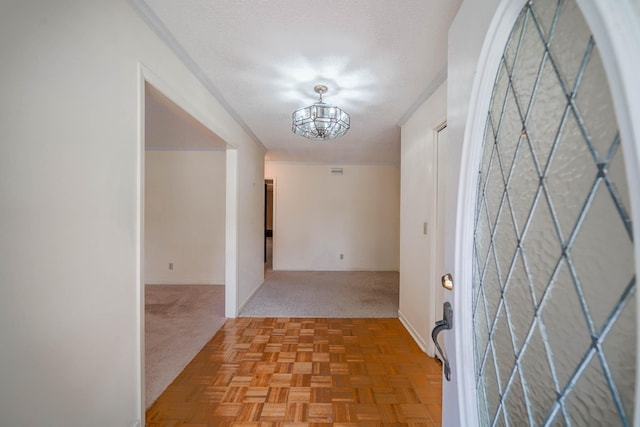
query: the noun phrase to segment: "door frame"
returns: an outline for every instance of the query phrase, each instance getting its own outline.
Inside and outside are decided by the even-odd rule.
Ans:
[[[457,397],[460,425],[473,426],[478,424],[476,385],[473,366],[474,362],[472,308],[472,294],[470,286],[472,282],[473,242],[477,171],[480,163],[483,137],[490,100],[499,63],[511,30],[526,0],[501,0],[490,24],[478,60],[464,133],[460,169],[456,218],[454,276],[459,284],[454,292],[454,358],[452,367]],[[637,78],[640,73],[640,57],[629,52],[637,52],[640,45],[640,9],[632,5],[632,0],[623,0],[616,2],[603,2],[596,0],[576,0],[598,45],[610,87],[621,138],[631,201],[631,214],[634,236],[640,235],[640,121],[634,121],[632,117],[640,117],[640,82]],[[636,272],[640,265],[640,239],[634,239]],[[635,407],[640,408],[640,394],[638,390],[640,381],[636,381]],[[640,372],[640,352],[637,352],[636,372]],[[635,424],[640,423],[640,410],[635,410]],[[640,344],[640,330],[638,317],[636,328]],[[636,304],[640,309],[640,297]]]
[[[277,183],[277,177],[265,174],[264,181],[272,181],[272,207],[271,205],[272,211],[272,250],[271,254],[272,258],[271,264],[272,270],[275,270],[275,250],[276,242],[275,244],[276,226],[276,211],[277,199],[276,195]],[[266,199],[265,204],[266,206]],[[266,217],[265,220],[266,223]]]
[[[274,223],[273,219],[274,203],[274,180],[265,176],[264,181],[264,219],[264,235],[263,239],[264,251],[264,262],[267,263],[267,237],[273,237],[273,231]],[[269,213],[268,196],[268,189],[269,181],[272,187],[271,191],[272,195],[271,212],[271,217],[272,221],[271,228],[271,236],[267,236],[267,218]]]
[[[189,96],[180,90],[179,85],[171,85],[143,63],[138,63],[137,110],[137,171],[136,226],[137,230],[136,243],[136,321],[138,325],[137,336],[137,386],[139,394],[137,398],[140,411],[139,415],[144,421],[145,405],[145,295],[144,253],[145,223],[144,219],[145,193],[145,127],[146,123],[145,106],[146,93],[145,84],[149,83],[213,133],[218,134],[214,128],[215,119],[210,112],[201,112],[188,101]],[[237,298],[238,256],[238,152],[237,147],[225,141],[227,145],[226,152],[225,227],[225,317],[235,318],[238,312]]]
[[[438,214],[442,208],[446,209],[446,202],[442,199],[443,207],[438,202],[438,196],[440,193],[441,182],[440,175],[446,169],[446,165],[441,163],[441,158],[446,152],[444,148],[440,147],[440,132],[447,128],[447,122],[445,119],[432,129],[433,137],[433,147],[432,152],[434,168],[433,176],[431,212],[429,216],[433,219],[429,225],[430,230],[427,230],[430,238],[431,254],[430,260],[431,270],[431,278],[429,284],[429,300],[431,305],[431,309],[428,315],[428,330],[430,330],[436,322],[442,319],[442,305],[444,301],[444,291],[440,284],[442,275],[445,275],[445,242],[446,236],[445,217]],[[436,355],[435,344],[429,339],[427,342],[429,353]]]

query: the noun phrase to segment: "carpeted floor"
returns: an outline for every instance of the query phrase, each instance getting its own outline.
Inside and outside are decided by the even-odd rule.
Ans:
[[[224,313],[224,286],[160,285],[145,285],[145,402],[147,409],[201,349],[215,334],[225,322]]]
[[[337,318],[397,318],[399,299],[399,272],[321,272],[299,271],[267,271],[264,283],[240,312],[240,317],[314,317]]]

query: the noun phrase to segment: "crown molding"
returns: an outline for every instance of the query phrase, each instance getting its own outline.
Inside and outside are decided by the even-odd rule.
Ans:
[[[406,112],[403,115],[398,122],[398,126],[402,127],[411,117],[415,112],[426,100],[430,98],[441,85],[441,84],[445,82],[447,78],[447,65],[445,65],[438,73],[435,77]]]
[[[268,151],[262,142],[240,116],[224,98],[222,94],[206,75],[200,67],[191,57],[175,38],[164,24],[147,4],[144,0],[128,0],[128,2],[155,34],[164,42],[203,85],[207,90],[222,106],[236,122],[250,137],[257,146],[262,148],[265,152]]]

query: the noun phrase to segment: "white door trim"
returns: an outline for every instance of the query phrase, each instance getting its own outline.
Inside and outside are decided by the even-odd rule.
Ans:
[[[148,74],[143,65],[138,63],[137,94],[137,132],[136,149],[137,153],[136,164],[137,171],[136,176],[137,193],[136,198],[136,277],[136,322],[138,326],[136,337],[137,362],[136,382],[137,396],[136,412],[137,420],[144,420],[145,412],[145,396],[146,392],[145,385],[145,325],[144,318],[145,300],[144,285],[145,281],[144,274],[144,219],[145,213],[144,209],[145,203],[145,128],[145,74]]]
[[[446,238],[445,234],[446,230],[444,226],[445,220],[439,213],[442,209],[438,202],[440,191],[442,184],[440,175],[447,165],[441,164],[442,156],[445,151],[443,147],[440,147],[440,132],[447,127],[446,119],[441,121],[432,130],[433,145],[432,152],[434,168],[433,173],[433,177],[431,207],[430,217],[432,218],[427,230],[429,239],[431,252],[430,262],[431,268],[431,278],[428,283],[429,289],[429,300],[431,308],[428,314],[428,324],[427,331],[430,332],[433,328],[436,322],[442,319],[442,305],[444,301],[443,289],[440,286],[441,278],[446,272],[444,271],[445,251],[445,243],[440,240]],[[431,356],[436,355],[436,350],[433,341],[427,337],[427,354]]]
[[[474,374],[474,361],[471,284],[473,279],[472,272],[474,224],[477,183],[486,119],[486,113],[489,107],[495,79],[502,54],[512,28],[525,2],[524,0],[503,0],[498,7],[485,38],[477,66],[466,124],[462,152],[461,166],[457,201],[454,276],[458,285],[454,294],[455,359],[453,363],[454,377],[457,384],[460,425],[471,426],[478,425],[476,382]]]
[[[225,317],[229,318],[233,318],[237,317],[239,311],[238,304],[238,195],[238,184],[239,180],[238,169],[238,150],[228,146],[226,152],[226,194],[225,207],[226,211],[225,216]]]
[[[477,185],[477,172],[479,166],[487,112],[500,59],[512,28],[526,0],[502,0],[497,8],[486,35],[477,65],[465,129],[462,153],[456,218],[455,255],[454,268],[458,291],[454,293],[455,358],[453,362],[454,376],[457,386],[460,425],[468,426],[478,425],[477,400],[475,385],[472,316],[472,297],[470,285],[472,281],[473,228]],[[610,85],[624,152],[631,200],[634,236],[640,236],[640,123],[637,119],[640,115],[640,81],[637,77],[640,73],[640,7],[634,5],[631,0],[608,2],[593,0],[577,0],[598,45]],[[640,239],[634,239],[636,271],[640,265]],[[635,425],[640,425],[640,414],[635,410]],[[640,395],[636,389],[636,408],[640,408]],[[638,339],[640,344],[640,327],[637,327]],[[637,359],[637,372],[640,372],[640,363]],[[640,309],[640,297],[637,301]]]
[[[137,278],[136,293],[136,321],[138,325],[137,338],[137,389],[139,390],[137,411],[139,419],[144,419],[145,407],[145,342],[144,312],[145,308],[144,291],[145,278],[144,269],[144,234],[145,160],[145,83],[151,84],[182,109],[215,134],[215,118],[208,112],[204,112],[195,107],[177,87],[170,84],[144,64],[138,62],[137,145],[137,183],[138,191],[136,203],[137,216],[136,221],[137,232],[136,239],[136,274]],[[236,317],[238,312],[237,299],[238,288],[237,283],[238,253],[237,246],[238,224],[237,188],[238,174],[237,147],[225,140],[227,145],[226,154],[226,205],[225,228],[225,317]]]
[[[273,192],[272,207],[272,254],[272,270],[276,271],[276,252],[275,248],[276,224],[277,200],[277,177],[271,176],[272,175],[266,176],[266,174],[264,180],[271,180],[273,187],[272,194]]]

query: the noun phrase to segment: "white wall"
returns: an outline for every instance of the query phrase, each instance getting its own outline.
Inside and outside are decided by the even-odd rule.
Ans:
[[[264,280],[264,151],[252,145],[251,149],[238,150],[238,165],[237,178],[238,182],[237,219],[238,223],[237,232],[237,247],[238,259],[237,272],[238,278],[237,301],[237,307],[242,307]]]
[[[341,271],[352,270],[375,271],[397,271],[399,267],[399,168],[395,166],[318,165],[283,163],[267,163],[265,171],[266,177],[275,179],[274,192],[275,219],[273,245],[273,269],[278,270],[294,270]],[[342,167],[343,175],[331,175],[331,167]]]
[[[0,55],[3,63],[0,110],[0,314],[0,426],[80,426],[131,427],[143,417],[140,389],[140,311],[137,243],[142,232],[138,226],[139,185],[142,150],[139,126],[139,109],[143,104],[139,62],[179,95],[178,102],[191,105],[199,113],[193,115],[238,150],[238,219],[239,293],[251,293],[262,281],[262,230],[263,190],[253,191],[252,182],[263,182],[263,152],[172,52],[124,0],[61,0],[54,2],[23,0],[4,2],[0,16]]]
[[[225,284],[225,188],[226,160],[225,151],[202,150],[182,151],[145,151],[145,278],[147,284]],[[169,263],[173,263],[173,270],[169,270]]]
[[[433,201],[436,194],[437,172],[435,161],[436,151],[436,129],[446,120],[446,81],[422,104],[401,128],[401,168],[400,265],[400,287],[399,310],[400,318],[422,348],[433,356],[433,347],[431,343],[430,334],[433,324],[430,310],[434,305],[432,288],[439,285],[433,281],[434,275],[433,256],[436,249],[435,208]],[[425,222],[429,224],[426,236],[423,226]]]

